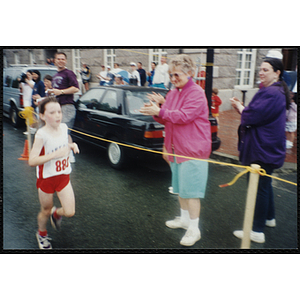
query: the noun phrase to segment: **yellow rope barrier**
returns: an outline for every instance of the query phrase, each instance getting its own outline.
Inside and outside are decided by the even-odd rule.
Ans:
[[[235,167],[239,168],[243,168],[247,170],[245,170],[235,176],[231,182],[224,184],[218,186],[221,187],[227,187],[232,185],[243,175],[249,172],[258,172],[261,176],[265,176],[270,177],[277,180],[297,186],[297,184],[293,182],[283,179],[267,174],[265,170],[261,168],[257,171],[253,169],[249,166],[238,165],[229,163],[219,162],[210,160],[191,157],[163,152],[135,146],[114,141],[98,137],[88,134],[69,128],[70,130],[80,134],[107,142],[112,142],[118,144],[118,145],[135,149],[149,152],[157,154],[166,154],[170,156],[179,157],[188,159],[192,159],[201,161],[205,161],[209,163]],[[32,107],[25,107],[24,111],[19,112],[20,117],[24,118],[29,120],[30,125],[37,121],[32,117],[35,113]]]
[[[72,129],[69,128],[70,130],[80,134],[107,142],[118,144],[118,145],[135,149],[149,152],[157,154],[166,154],[170,156],[179,157],[183,158],[196,160],[203,161],[210,163],[222,165],[235,167],[240,168],[244,168],[245,170],[236,175],[232,181],[226,184],[220,185],[218,186],[223,187],[225,187],[233,185],[241,176],[249,172],[256,173],[257,173],[262,176],[267,176],[277,180],[281,181],[297,186],[297,184],[293,182],[282,179],[271,175],[267,174],[265,170],[263,169],[256,170],[249,166],[238,165],[234,164],[214,161],[210,160],[191,157],[180,155],[168,153],[163,152],[135,146],[118,142],[98,137],[88,134]]]
[[[243,175],[249,172],[258,172],[262,176],[267,176],[280,181],[293,185],[297,186],[297,184],[293,182],[283,179],[267,174],[264,169],[255,170],[249,166],[238,165],[230,163],[219,162],[210,160],[191,157],[180,155],[162,152],[163,151],[157,151],[146,148],[139,147],[110,140],[98,137],[88,134],[69,128],[69,130],[73,131],[80,134],[107,142],[112,142],[121,146],[132,148],[138,150],[145,151],[157,154],[162,154],[160,155],[166,154],[170,156],[196,160],[203,161],[210,163],[240,168],[244,168],[245,170],[236,175],[231,182],[224,184],[218,186],[221,187],[227,187],[232,185]],[[35,113],[32,107],[27,107],[21,112],[19,112],[20,117],[24,118],[29,120],[30,125],[37,121],[32,117]]]
[[[27,120],[28,120],[29,124],[30,125],[34,124],[36,121],[33,116],[34,114],[34,108],[32,107],[25,107],[24,110],[19,112],[19,116],[24,119]]]

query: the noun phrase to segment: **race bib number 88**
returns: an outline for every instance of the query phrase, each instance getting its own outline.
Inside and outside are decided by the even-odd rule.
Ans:
[[[65,169],[69,167],[69,157],[67,158],[62,160],[58,160],[55,162],[56,172],[60,172],[65,170]]]

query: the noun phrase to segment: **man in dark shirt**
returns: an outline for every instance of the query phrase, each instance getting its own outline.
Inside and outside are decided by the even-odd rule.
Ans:
[[[144,86],[146,82],[146,72],[142,67],[142,63],[140,62],[137,63],[138,68],[137,70],[139,73],[140,74],[141,86]]]
[[[76,114],[76,110],[74,104],[75,104],[74,99],[74,94],[79,91],[79,87],[76,75],[75,76],[74,72],[66,68],[67,58],[66,54],[62,52],[58,52],[55,54],[55,58],[54,62],[58,69],[58,71],[52,78],[52,84],[53,88],[52,93],[57,96],[61,105],[62,113],[62,123],[67,124],[68,128],[73,128],[74,123]],[[71,150],[70,157],[70,161],[72,162],[76,161]]]
[[[66,123],[69,128],[72,128],[74,123],[75,117],[76,112],[74,104],[74,94],[79,91],[79,87],[78,82],[76,76],[73,71],[66,68],[67,58],[66,54],[61,52],[57,52],[55,56],[55,64],[58,68],[58,72],[53,76],[52,80],[52,84],[53,88],[52,93],[57,96],[62,107],[63,120],[61,122]],[[69,113],[63,113],[67,111]]]

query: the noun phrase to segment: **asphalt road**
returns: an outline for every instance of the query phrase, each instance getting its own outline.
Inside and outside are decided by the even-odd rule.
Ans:
[[[111,168],[107,162],[105,152],[96,147],[83,143],[78,143],[81,153],[76,156],[76,163],[72,165],[71,179],[76,199],[76,215],[70,219],[64,217],[61,230],[57,232],[48,223],[48,233],[52,240],[53,249],[69,252],[82,251],[118,251],[123,252],[128,250],[140,252],[170,252],[174,250],[187,251],[187,249],[200,250],[209,250],[213,252],[238,250],[242,242],[233,236],[233,230],[242,229],[247,188],[246,176],[241,177],[235,185],[220,189],[219,184],[228,183],[242,169],[214,164],[210,164],[206,198],[201,201],[200,229],[202,234],[202,239],[193,246],[188,248],[181,246],[179,242],[184,233],[183,229],[169,229],[163,223],[179,214],[179,208],[177,197],[168,193],[171,180],[171,173],[167,165],[161,160],[141,163],[133,162],[126,170],[118,171]],[[35,185],[36,179],[35,168],[30,167],[27,162],[18,160],[22,153],[26,136],[22,134],[25,128],[15,129],[5,120],[3,128],[3,249],[14,251],[26,250],[39,251],[35,235],[37,228],[36,216],[39,210],[39,202]],[[297,187],[273,179],[276,210],[277,228],[265,228],[266,243],[262,244],[251,243],[251,249],[276,250],[293,249],[298,248],[297,233]],[[277,176],[297,183],[297,172],[279,172]],[[55,195],[54,202],[59,207],[59,200]]]

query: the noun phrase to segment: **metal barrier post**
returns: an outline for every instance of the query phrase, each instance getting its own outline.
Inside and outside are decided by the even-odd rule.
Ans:
[[[249,249],[250,247],[250,233],[252,229],[254,213],[256,201],[259,177],[260,176],[258,172],[252,173],[251,171],[248,187],[246,203],[244,222],[243,229],[243,236],[241,245],[241,249]],[[260,165],[255,164],[251,164],[251,168],[258,171],[261,168]]]

